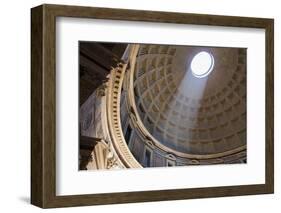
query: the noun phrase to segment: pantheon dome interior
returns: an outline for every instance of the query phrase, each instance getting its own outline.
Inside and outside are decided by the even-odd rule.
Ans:
[[[104,43],[80,41],[79,46],[79,154],[79,170],[88,170],[186,166],[247,163],[246,128],[246,66],[247,48],[188,46],[147,44]]]

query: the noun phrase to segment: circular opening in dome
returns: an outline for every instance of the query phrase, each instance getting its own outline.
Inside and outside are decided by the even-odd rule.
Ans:
[[[203,51],[198,53],[193,57],[193,58],[191,62],[191,70],[193,75],[198,78],[201,78],[205,77],[210,74],[213,69],[214,65],[214,59],[213,55],[205,51]]]

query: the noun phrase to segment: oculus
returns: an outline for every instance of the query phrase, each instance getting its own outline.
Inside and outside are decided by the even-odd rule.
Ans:
[[[214,59],[213,55],[205,51],[201,51],[194,56],[191,62],[190,67],[193,75],[198,78],[202,78],[208,76],[212,71],[214,67]]]

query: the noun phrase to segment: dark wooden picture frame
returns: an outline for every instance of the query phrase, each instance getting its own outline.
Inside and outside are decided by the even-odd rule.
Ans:
[[[273,19],[256,18],[224,16],[161,12],[118,9],[55,5],[42,5],[31,9],[31,120],[31,203],[37,206],[44,208],[91,205],[140,202],[170,200],[198,198],[260,194],[274,193],[274,23]],[[266,135],[265,139],[266,143],[265,154],[266,158],[265,179],[265,184],[247,185],[228,186],[201,188],[161,190],[153,191],[141,191],[129,192],[79,195],[59,196],[56,195],[56,78],[56,70],[55,66],[56,62],[56,17],[68,17],[135,21],[166,23],[188,24],[218,26],[257,28],[265,29],[266,59]]]

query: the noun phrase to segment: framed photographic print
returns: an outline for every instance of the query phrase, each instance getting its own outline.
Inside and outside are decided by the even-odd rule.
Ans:
[[[57,5],[42,5],[31,9],[31,54],[32,109],[31,174],[31,203],[43,208],[153,201],[274,193],[274,151],[273,147],[274,115],[274,24],[273,19],[193,14]]]

